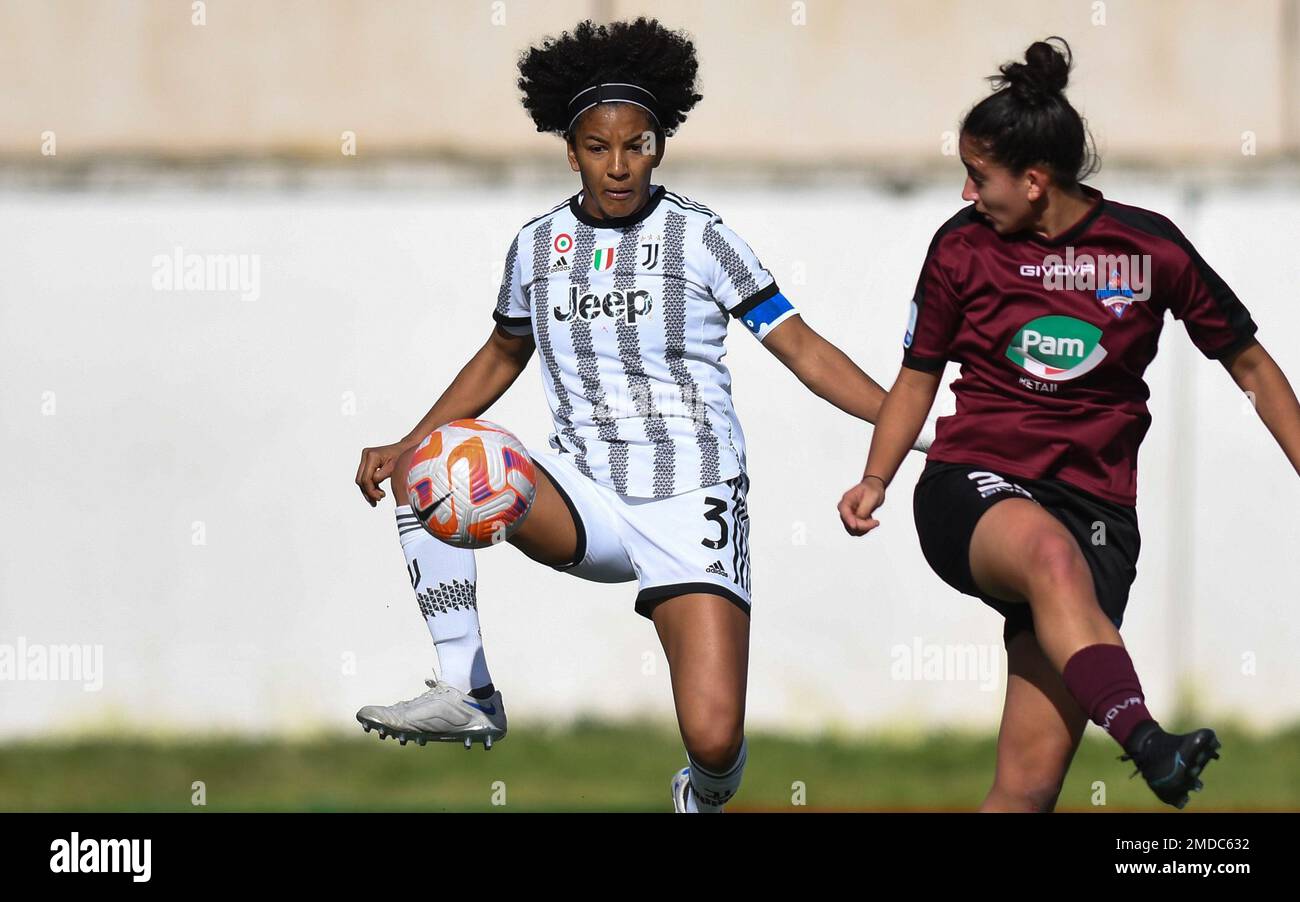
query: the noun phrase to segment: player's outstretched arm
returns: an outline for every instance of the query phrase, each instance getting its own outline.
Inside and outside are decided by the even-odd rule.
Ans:
[[[1223,365],[1240,388],[1249,395],[1258,414],[1298,473],[1300,473],[1300,404],[1291,385],[1281,368],[1261,344],[1255,342],[1229,359],[1223,361]]]
[[[876,424],[887,392],[838,348],[808,326],[799,314],[788,317],[763,338],[763,344],[813,392],[845,412],[871,423]]]
[[[871,516],[884,501],[886,489],[908,451],[912,448],[932,406],[943,374],[926,372],[903,366],[885,399],[874,431],[862,480],[844,494],[838,507],[843,525],[851,535],[862,535],[880,524]]]
[[[497,326],[483,346],[460,371],[449,386],[414,428],[399,441],[391,444],[363,449],[355,481],[367,502],[373,507],[386,495],[378,485],[390,476],[400,455],[412,448],[437,427],[456,419],[477,418],[489,409],[517,379],[525,368],[535,349],[534,339],[531,334],[516,337]]]

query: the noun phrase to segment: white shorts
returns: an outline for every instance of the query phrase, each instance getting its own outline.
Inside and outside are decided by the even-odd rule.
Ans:
[[[749,520],[746,504],[747,477],[744,473],[720,484],[662,498],[636,498],[623,496],[585,476],[576,468],[571,454],[555,453],[536,454],[530,451],[533,462],[549,476],[572,515],[577,531],[577,548],[573,562],[553,568],[591,581],[613,583],[637,580],[639,584],[634,610],[649,619],[656,604],[681,594],[708,593],[723,596],[749,614],[750,606]]]

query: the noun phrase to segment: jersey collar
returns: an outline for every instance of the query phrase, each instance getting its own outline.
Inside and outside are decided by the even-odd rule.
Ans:
[[[1076,239],[1089,228],[1102,211],[1105,203],[1102,193],[1098,190],[1086,185],[1080,184],[1081,191],[1093,202],[1087,212],[1074,224],[1055,237],[1050,239],[1029,231],[1022,232],[1019,237],[1045,245],[1056,246],[1068,244]]]
[[[581,207],[580,203],[582,191],[571,197],[569,204],[571,213],[581,222],[593,228],[624,228],[635,224],[643,220],[652,214],[666,191],[662,185],[651,185],[648,201],[636,212],[627,216],[603,219],[599,219],[592,216]]]

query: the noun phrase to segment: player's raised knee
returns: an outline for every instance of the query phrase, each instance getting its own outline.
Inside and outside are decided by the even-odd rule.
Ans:
[[[1051,531],[1037,536],[1029,543],[1024,553],[1029,566],[1029,577],[1031,585],[1036,584],[1055,587],[1068,584],[1087,577],[1089,573],[1087,565],[1074,538],[1062,531]]]

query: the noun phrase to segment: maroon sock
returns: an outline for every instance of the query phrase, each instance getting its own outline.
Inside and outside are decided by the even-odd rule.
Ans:
[[[1092,721],[1108,732],[1124,748],[1134,728],[1144,721],[1153,720],[1144,703],[1143,693],[1129,654],[1122,646],[1098,644],[1083,648],[1069,658],[1062,674],[1067,689]]]

